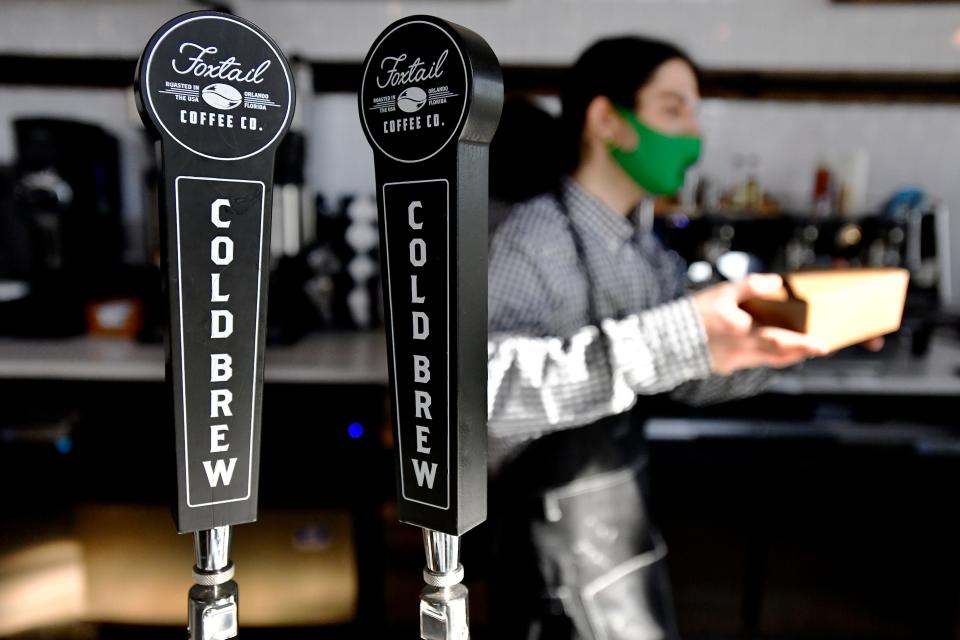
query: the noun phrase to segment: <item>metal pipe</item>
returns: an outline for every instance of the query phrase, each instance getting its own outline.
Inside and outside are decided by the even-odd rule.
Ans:
[[[455,572],[459,565],[460,539],[459,537],[428,529],[423,529],[423,537],[428,571],[437,574],[449,574]]]
[[[232,538],[230,526],[220,526],[207,530],[197,531],[194,535],[194,545],[196,565],[193,571],[194,584],[189,593],[188,627],[191,640],[227,640],[237,636],[238,626],[238,585],[233,579],[234,569],[230,556]]]
[[[231,537],[231,526],[222,526],[207,530],[199,531],[194,534],[194,546],[197,569],[206,572],[220,572],[227,568],[230,563]]]
[[[426,585],[420,593],[420,635],[423,640],[469,640],[468,590],[461,582],[464,572],[460,560],[460,537],[425,528],[423,534],[426,563],[423,574]]]

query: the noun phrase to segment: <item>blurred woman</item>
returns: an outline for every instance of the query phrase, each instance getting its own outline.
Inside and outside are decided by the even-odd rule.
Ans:
[[[493,590],[496,635],[514,638],[676,638],[677,633],[665,564],[666,548],[645,507],[646,447],[642,427],[644,403],[637,398],[663,393],[691,403],[717,402],[757,393],[768,378],[767,367],[784,367],[826,351],[810,337],[777,328],[755,327],[738,302],[775,293],[783,286],[778,275],[757,275],[686,295],[684,264],[640,224],[637,207],[647,197],[675,193],[700,152],[699,71],[686,53],[669,44],[634,36],[599,41],[584,52],[567,75],[561,94],[562,113],[559,139],[566,172],[550,190],[514,207],[492,237],[489,258],[489,436],[494,488],[491,505],[499,536]],[[528,147],[526,163],[551,162]]]

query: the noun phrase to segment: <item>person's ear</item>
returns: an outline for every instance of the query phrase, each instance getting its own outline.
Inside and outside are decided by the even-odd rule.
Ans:
[[[587,142],[599,143],[605,146],[614,146],[626,150],[635,148],[638,142],[635,133],[620,114],[609,98],[602,96],[595,96],[588,105],[585,114],[584,134]]]

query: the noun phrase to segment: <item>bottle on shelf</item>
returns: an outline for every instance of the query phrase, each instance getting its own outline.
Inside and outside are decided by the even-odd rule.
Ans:
[[[815,216],[819,218],[824,218],[830,216],[834,212],[833,199],[833,177],[829,166],[825,159],[821,158],[818,162],[815,172],[812,203]]]

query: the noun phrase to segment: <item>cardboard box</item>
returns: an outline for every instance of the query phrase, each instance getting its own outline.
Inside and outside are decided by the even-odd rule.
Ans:
[[[781,327],[821,338],[833,351],[897,331],[900,326],[910,274],[905,269],[891,268],[866,269],[846,269],[799,272],[783,276],[785,287],[775,300],[755,299],[746,301],[740,305],[760,324]]]

